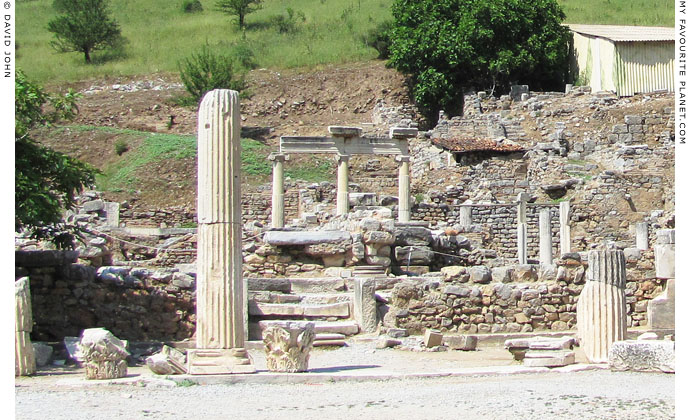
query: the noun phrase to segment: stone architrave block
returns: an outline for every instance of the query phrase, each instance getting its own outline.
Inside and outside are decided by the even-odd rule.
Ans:
[[[429,348],[441,345],[443,341],[443,335],[440,331],[432,329],[426,329],[424,336],[424,345]]]
[[[83,331],[81,335],[79,346],[83,355],[86,374],[86,379],[114,379],[123,377],[127,375],[127,364],[126,359],[129,355],[124,342],[116,337],[109,331],[103,328],[91,328]]]
[[[356,320],[360,326],[361,330],[365,332],[372,332],[376,331],[378,325],[377,312],[377,306],[375,297],[376,283],[375,279],[367,278],[361,279],[355,278],[355,285],[354,314]]]
[[[666,279],[675,278],[675,245],[671,244],[664,244],[662,245],[655,245],[654,248],[656,275],[657,278]]]
[[[263,334],[264,348],[266,355],[267,370],[274,372],[306,372],[308,368],[309,354],[313,346],[315,335],[313,323],[287,323],[283,326],[274,325],[264,329]]]
[[[668,279],[665,290],[658,296],[649,302],[647,307],[648,327],[652,329],[675,329],[675,279]]]
[[[575,363],[575,353],[572,351],[527,351],[523,361],[524,366],[529,367],[559,367],[569,365]]]
[[[608,360],[611,370],[620,371],[657,372],[675,373],[675,342],[668,340],[628,340],[617,342],[613,344],[610,350]]]
[[[472,351],[476,350],[478,340],[476,336],[470,335],[462,335],[458,336],[444,336],[442,341],[449,349],[453,350]]]

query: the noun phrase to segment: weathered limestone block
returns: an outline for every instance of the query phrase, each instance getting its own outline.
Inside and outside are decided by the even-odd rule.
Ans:
[[[265,243],[275,246],[288,246],[307,245],[326,244],[351,243],[351,233],[344,231],[269,231],[264,234],[263,239]]]
[[[423,342],[426,347],[429,348],[442,345],[443,341],[443,335],[440,331],[432,329],[426,329]]]
[[[33,321],[31,303],[30,285],[28,277],[23,277],[15,282],[15,376],[26,376],[36,373],[36,363],[34,351],[30,338]]]
[[[376,283],[375,279],[355,279],[355,289],[354,312],[355,319],[360,326],[360,329],[365,332],[375,332],[378,326],[376,298],[375,297]]]
[[[611,370],[618,371],[651,371],[671,373],[675,373],[675,342],[670,340],[627,340],[613,343],[610,350],[608,360]]]
[[[606,251],[590,251],[588,260],[587,281],[582,291],[577,304],[577,323],[580,342],[586,356],[591,363],[603,363],[607,361],[609,350],[614,342],[625,340],[627,328],[625,287],[626,283],[625,260],[623,252],[616,250]]]
[[[571,351],[527,351],[523,361],[524,366],[529,367],[559,367],[569,365],[575,363],[575,353]]]
[[[395,244],[401,246],[428,246],[432,241],[432,234],[430,230],[426,228],[418,226],[406,226],[402,227],[396,227],[394,231],[395,239]]]
[[[171,347],[164,345],[160,352],[147,358],[146,361],[148,367],[153,372],[160,375],[183,374],[187,373],[186,366],[186,358],[183,353]]]
[[[469,278],[467,274],[467,268],[463,266],[447,266],[441,268],[441,272],[445,281],[449,282],[458,281],[462,281],[461,279],[466,276]],[[467,279],[464,280],[467,281]]]
[[[432,250],[428,247],[424,246],[408,246],[402,247],[400,246],[395,248],[395,257],[401,266],[409,264],[410,265],[430,265],[434,255]]]
[[[120,340],[109,331],[102,328],[87,329],[82,332],[79,345],[84,358],[84,365],[87,379],[114,379],[123,377],[127,375],[127,364],[126,359],[129,355],[124,342]]]
[[[491,271],[488,267],[484,266],[471,266],[468,270],[470,277],[470,281],[477,283],[483,284],[491,282]]]
[[[278,372],[304,372],[308,370],[309,354],[313,346],[315,336],[313,323],[302,324],[288,322],[282,326],[274,325],[270,326],[263,331],[263,338],[267,367],[269,371]]]
[[[636,229],[636,248],[641,250],[645,250],[649,248],[648,231],[648,226],[646,222],[640,222],[635,225]]]
[[[655,245],[654,248],[656,275],[657,278],[666,279],[675,278],[675,244],[663,244],[661,245]]]
[[[38,367],[47,365],[51,361],[53,353],[53,347],[49,345],[39,342],[33,342],[32,344],[34,351],[36,363]]]
[[[476,350],[478,340],[476,336],[468,335],[462,335],[458,336],[444,336],[442,341],[449,349],[453,350],[472,351]]]
[[[372,244],[389,245],[393,244],[395,241],[394,235],[389,232],[379,231],[368,231],[363,234],[363,242],[366,244]]]
[[[658,296],[649,302],[647,308],[648,327],[654,329],[675,329],[675,279],[668,279],[665,290]]]

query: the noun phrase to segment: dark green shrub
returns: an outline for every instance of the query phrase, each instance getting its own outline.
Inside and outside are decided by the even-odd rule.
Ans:
[[[230,57],[213,53],[206,45],[198,54],[194,54],[189,58],[182,60],[179,65],[180,71],[180,76],[186,89],[192,97],[201,100],[206,92],[215,89],[229,89],[240,91],[244,89],[244,82],[242,78],[234,78],[233,63]]]
[[[240,42],[232,47],[231,53],[236,63],[245,69],[254,69],[258,67],[253,49],[245,42]]]
[[[365,34],[361,35],[361,40],[366,46],[373,47],[378,53],[378,59],[385,59],[389,58],[390,38],[389,32],[393,25],[393,21],[387,20],[378,24],[373,28],[369,29]]]
[[[295,11],[291,8],[286,8],[286,14],[280,14],[269,16],[269,26],[273,27],[280,33],[295,33],[298,29],[298,23],[302,23],[306,21],[306,17],[302,11]]]
[[[182,8],[183,12],[188,13],[194,13],[201,12],[203,11],[203,7],[200,1],[198,0],[184,0],[182,4]]]
[[[118,156],[120,156],[124,153],[129,150],[129,147],[127,143],[124,139],[119,139],[115,142],[114,147],[116,152]]]

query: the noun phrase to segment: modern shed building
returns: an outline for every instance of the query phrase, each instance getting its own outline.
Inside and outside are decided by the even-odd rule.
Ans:
[[[591,86],[593,91],[612,91],[621,96],[631,96],[637,93],[649,93],[659,91],[673,92],[674,88],[674,28],[662,27],[619,26],[607,25],[573,25],[568,25],[573,34],[573,49],[571,57],[571,73],[578,78],[579,84]]]

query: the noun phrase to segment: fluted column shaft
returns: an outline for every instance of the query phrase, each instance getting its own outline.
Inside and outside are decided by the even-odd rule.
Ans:
[[[286,156],[282,154],[272,154],[268,157],[273,163],[273,178],[272,201],[272,214],[271,212],[272,227],[277,228],[284,227],[284,166],[283,164],[286,159]]]
[[[395,156],[399,164],[399,177],[398,182],[399,186],[398,203],[398,221],[402,222],[406,222],[410,221],[410,170],[409,166],[410,160],[410,156]]]
[[[564,201],[559,204],[559,212],[560,234],[560,252],[561,256],[567,253],[571,253],[571,244],[570,219],[570,201]]]
[[[348,213],[349,209],[349,165],[348,165],[350,156],[348,155],[339,154],[336,158],[338,164],[337,173],[337,192],[336,215],[344,215]]]
[[[627,316],[625,290],[626,280],[624,252],[617,250],[610,251],[590,251],[588,258],[587,282],[582,291],[577,304],[577,322],[580,344],[586,356],[591,363],[603,363],[608,361],[608,352],[613,342],[625,340],[627,329]]]
[[[244,312],[245,300],[242,273],[240,165],[240,113],[238,92],[229,90],[214,90],[206,94],[200,106],[198,124],[198,223],[197,286],[197,349],[227,349],[244,347]]]

